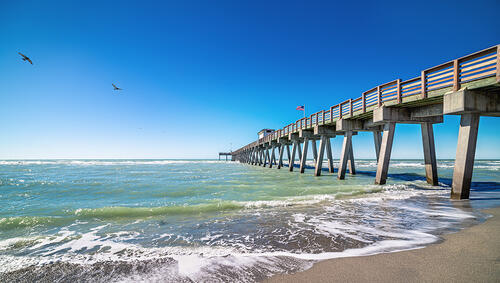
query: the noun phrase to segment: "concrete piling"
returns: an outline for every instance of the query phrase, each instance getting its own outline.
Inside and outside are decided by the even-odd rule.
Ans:
[[[424,161],[426,173],[426,179],[428,183],[434,186],[438,186],[438,181],[437,168],[435,148],[434,139],[433,128],[433,124],[429,123],[421,123],[422,138],[424,155]]]
[[[469,197],[476,147],[479,122],[479,114],[473,113],[461,114],[460,125],[455,162],[453,174],[451,198],[454,199],[468,199]]]
[[[283,165],[283,153],[285,145],[283,144],[281,145],[279,145],[279,158],[277,166],[277,169],[280,169]]]
[[[395,122],[389,122],[384,125],[384,129],[383,133],[381,146],[377,166],[377,170],[376,175],[375,184],[379,184],[382,185],[386,183],[387,176],[390,159],[392,148],[393,141],[395,128]]]
[[[347,166],[351,175],[355,175],[356,174],[354,158],[353,152],[352,139],[351,137],[351,143],[350,147],[348,163]]]
[[[306,137],[304,139],[304,147],[303,149],[301,158],[300,163],[300,173],[304,173],[306,164],[307,156],[308,149],[309,139],[310,138]]]
[[[330,138],[327,138],[326,143],[327,160],[328,160],[329,173],[334,173],[333,159]]]
[[[380,148],[382,139],[381,132],[379,131],[373,131],[374,142],[375,148],[376,157],[377,163],[379,158]]]
[[[294,162],[297,149],[297,147],[300,147],[297,140],[296,139],[293,143],[292,150],[291,158],[289,160],[289,171],[292,172],[294,167]]]
[[[315,139],[311,139],[312,152],[313,154],[314,164],[316,164],[316,162],[318,155],[317,148],[317,144]]]
[[[316,176],[320,176],[321,174],[323,159],[324,153],[328,138],[324,135],[322,136],[321,137],[319,151],[315,164],[315,171],[314,175]]]
[[[351,142],[352,136],[352,131],[345,131],[344,136],[341,154],[340,161],[337,178],[340,180],[345,179],[345,174],[348,161],[352,144]]]

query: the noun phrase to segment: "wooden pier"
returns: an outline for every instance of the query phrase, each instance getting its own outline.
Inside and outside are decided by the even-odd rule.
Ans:
[[[373,132],[377,161],[376,184],[385,184],[387,177],[396,123],[421,124],[426,177],[428,184],[437,185],[438,181],[433,129],[433,124],[443,122],[443,115],[460,115],[460,126],[452,184],[451,199],[468,199],[470,190],[480,115],[500,117],[500,45],[492,47],[439,65],[422,71],[419,76],[408,80],[399,79],[374,87],[355,99],[350,99],[301,119],[269,134],[231,153],[234,160],[255,165],[282,168],[284,151],[287,151],[288,169],[293,171],[297,153],[300,173],[304,172],[310,141],[315,165],[314,175],[320,177],[325,151],[330,173],[334,173],[330,139],[343,135],[343,141],[337,178],[344,179],[347,171],[351,174],[355,174],[355,164],[351,138],[361,131]]]

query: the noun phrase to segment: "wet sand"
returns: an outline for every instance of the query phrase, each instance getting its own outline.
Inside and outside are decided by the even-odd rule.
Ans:
[[[468,228],[456,233],[443,236],[444,241],[420,249],[361,257],[342,258],[323,261],[316,264],[306,271],[293,274],[273,276],[265,282],[395,282],[500,282],[500,208],[494,208],[483,211],[494,216],[479,225]]]

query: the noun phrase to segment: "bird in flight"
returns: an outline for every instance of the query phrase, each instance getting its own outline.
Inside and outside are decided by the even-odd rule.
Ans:
[[[116,91],[122,90],[122,89],[118,87],[113,83],[112,82],[112,86],[114,87],[114,90],[118,90]]]
[[[23,57],[22,59],[23,61],[27,61],[33,65],[33,63],[31,59],[25,55],[19,52],[17,53]]]

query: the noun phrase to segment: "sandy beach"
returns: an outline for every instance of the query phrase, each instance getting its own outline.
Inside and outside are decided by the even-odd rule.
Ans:
[[[295,274],[281,275],[274,276],[265,282],[500,282],[500,208],[494,208],[483,211],[494,216],[483,223],[463,230],[457,233],[444,235],[442,242],[421,249],[392,253],[361,257],[342,258],[323,261],[316,264],[310,269]]]

